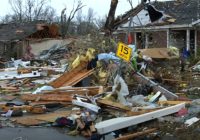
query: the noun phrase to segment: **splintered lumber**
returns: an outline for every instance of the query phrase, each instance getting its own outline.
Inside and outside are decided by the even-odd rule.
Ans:
[[[58,88],[64,86],[73,86],[85,78],[91,75],[94,71],[94,69],[90,70],[87,70],[87,63],[83,63],[85,62],[82,63],[77,67],[68,72],[66,72],[58,78],[51,82],[49,85],[55,88]]]
[[[68,106],[71,105],[71,102],[65,102],[51,101],[38,101],[34,102],[34,101],[29,104],[31,106],[46,105],[57,104],[60,104],[64,106]]]
[[[47,94],[65,94],[72,95],[76,94],[81,95],[86,95],[86,94],[90,96],[92,96],[103,93],[103,91],[104,91],[102,86],[96,86],[92,87],[70,87],[60,88],[52,90],[46,90],[42,91],[42,93]]]
[[[185,107],[185,103],[182,103],[180,104],[168,107],[166,107],[166,108],[151,112],[136,116],[126,117],[120,117],[104,121],[100,122],[95,125],[96,128],[98,133],[101,134],[105,134],[109,132],[110,132],[124,128],[141,123],[157,118],[168,115],[178,112],[181,109]]]
[[[8,106],[4,105],[0,107],[3,111],[7,111],[11,109],[14,110],[28,110],[29,111],[32,107],[27,105],[17,106]]]
[[[33,106],[29,105],[15,106],[7,106],[5,105],[0,107],[2,110],[7,112],[7,111],[12,109],[13,110],[26,110],[28,112],[35,114],[42,114],[46,112],[46,108],[43,108],[45,107],[41,105]]]
[[[18,90],[19,88],[12,86],[5,86],[7,87],[3,86],[0,88],[3,90]]]
[[[68,80],[70,81],[68,81],[62,85],[65,86],[73,86],[85,78],[91,75],[94,71],[94,69],[90,70],[85,69],[80,72],[76,74],[76,76],[71,79]]]
[[[27,101],[51,101],[66,102],[70,102],[72,101],[72,97],[70,95],[56,94],[27,94],[25,95],[21,95],[21,99]]]
[[[116,140],[127,140],[131,139],[132,140],[132,139],[137,137],[140,136],[146,135],[153,132],[157,130],[156,128],[151,128],[153,129],[143,130],[142,132],[138,132],[131,134],[125,135],[115,139]]]
[[[43,94],[61,94],[65,95],[63,94],[68,95],[75,95],[76,94],[81,95],[85,95],[90,92],[87,90],[52,90],[50,91],[42,91]],[[88,95],[90,95],[89,93]]]
[[[165,105],[163,104],[170,105],[176,105],[182,103],[191,104],[193,102],[191,101],[158,101],[159,106],[160,105]]]
[[[10,86],[7,87],[3,86],[5,87],[1,87],[1,91],[4,92],[19,92],[21,90],[19,88]]]
[[[1,98],[0,96],[1,100],[7,101],[11,101],[17,98],[17,96],[7,95],[3,96],[1,96]]]
[[[125,106],[122,104],[115,102],[114,102],[107,100],[103,100],[99,99],[98,101],[97,99],[97,103],[102,104],[100,105],[104,105],[108,107],[111,107],[119,109],[126,111],[130,111],[130,108],[126,106]]]
[[[175,94],[169,91],[163,87],[162,87],[157,83],[156,83],[143,75],[140,73],[138,72],[132,76],[134,76],[134,80],[135,78],[139,83],[144,84],[152,85],[153,86],[153,90],[156,92],[160,91],[161,93],[165,95],[165,97],[169,100],[174,100],[178,98],[179,97]]]
[[[126,23],[132,15],[132,17],[133,17],[137,15],[143,8],[144,10],[144,4],[140,4],[134,8],[130,9],[132,10],[126,12],[126,13],[121,16],[116,17],[116,20],[115,18],[113,29],[118,29],[116,28],[122,24],[122,23]]]

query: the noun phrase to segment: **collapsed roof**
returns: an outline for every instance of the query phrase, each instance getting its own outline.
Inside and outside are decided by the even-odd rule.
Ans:
[[[116,18],[115,23],[115,29],[116,29],[122,25],[127,23],[130,19],[131,16],[135,17],[144,9],[148,9],[147,5],[151,5],[153,7],[157,10],[163,13],[162,21],[158,23],[159,22],[155,22],[151,23],[151,19],[148,12],[145,10],[146,12],[145,16],[147,17],[145,18],[149,18],[149,20],[148,24],[145,24],[146,26],[151,25],[165,25],[170,24],[177,25],[186,24],[190,24],[200,19],[200,1],[196,0],[183,0],[179,1],[156,1],[143,5],[145,4],[140,4],[136,7],[135,8],[128,11],[123,15]],[[141,26],[140,24],[138,27]]]
[[[17,23],[1,24],[0,27],[0,41],[3,42],[12,41],[10,42],[22,40],[28,38],[44,38],[46,37],[51,38],[57,36],[58,36],[58,27],[55,26],[57,25],[48,25],[43,22],[39,21],[34,21],[36,22],[29,22]]]

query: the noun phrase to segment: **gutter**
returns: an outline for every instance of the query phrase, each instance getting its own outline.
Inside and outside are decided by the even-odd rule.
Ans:
[[[173,28],[191,28],[194,26],[191,24],[185,24],[181,25],[171,25],[159,26],[145,27],[145,30],[157,30],[164,29],[162,30]],[[134,30],[140,30],[143,28],[138,27],[140,28],[134,27]]]

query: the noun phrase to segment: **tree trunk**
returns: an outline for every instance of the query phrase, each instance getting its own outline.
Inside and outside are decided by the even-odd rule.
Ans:
[[[106,20],[106,22],[104,28],[106,32],[106,35],[110,35],[112,33],[115,17],[115,12],[117,7],[118,1],[119,0],[111,0],[110,8],[108,16]]]

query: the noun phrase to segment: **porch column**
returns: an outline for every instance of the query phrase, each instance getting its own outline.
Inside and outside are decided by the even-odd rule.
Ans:
[[[171,47],[170,46],[170,29],[167,29],[167,48]]]
[[[134,32],[134,37],[136,49],[138,47],[137,44],[137,34],[138,33]]]
[[[146,50],[149,46],[149,34],[147,32],[145,35],[145,48]]]
[[[194,47],[194,49],[195,53],[194,51],[195,55],[195,59],[197,56],[197,46],[198,48],[197,41],[197,30],[195,29],[194,33],[195,31],[194,35],[195,34],[194,42],[195,40],[194,44],[195,42]]]
[[[187,29],[186,36],[186,44],[187,50],[190,50],[190,31],[191,30]]]

